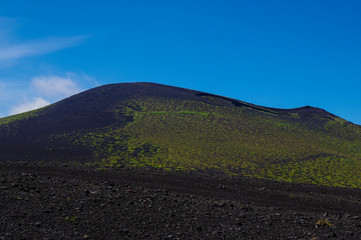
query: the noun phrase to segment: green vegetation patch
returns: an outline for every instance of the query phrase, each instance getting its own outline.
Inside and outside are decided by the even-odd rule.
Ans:
[[[23,113],[17,114],[10,116],[2,118],[0,118],[0,126],[3,125],[5,125],[13,123],[17,121],[24,120],[34,117],[38,116],[46,107],[40,109],[38,109]]]
[[[268,165],[264,172],[258,175],[258,177],[291,182],[297,182],[317,184],[331,186],[360,188],[361,184],[361,162],[359,159],[355,159],[333,156],[326,156],[322,157],[315,157],[315,159],[294,161],[283,164],[273,164]]]
[[[311,127],[296,114],[282,117],[246,106],[218,105],[200,101],[154,97],[140,97],[124,101],[114,108],[114,114],[121,119],[124,115],[134,120],[124,125],[115,125],[89,132],[79,132],[71,136],[72,142],[91,148],[100,160],[96,163],[102,168],[114,166],[153,167],[168,170],[194,171],[196,170],[217,172],[233,175],[241,175],[292,182],[298,182],[337,186],[361,188],[361,133],[360,126],[349,124],[339,119],[325,120]]]
[[[14,136],[17,134],[18,128],[23,121],[39,116],[43,111],[43,110],[48,107],[43,107],[43,108],[23,113],[10,116],[2,118],[0,118],[0,133],[6,135]]]
[[[205,112],[201,112],[189,111],[185,111],[171,112],[160,111],[156,112],[147,112],[150,114],[197,114],[201,116],[208,116],[212,113]]]

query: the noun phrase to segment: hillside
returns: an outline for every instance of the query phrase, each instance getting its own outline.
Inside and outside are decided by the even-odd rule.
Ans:
[[[237,100],[202,92],[151,83],[124,83],[101,86],[73,96],[41,109],[26,113],[0,119],[0,161],[64,161],[97,166],[101,169],[109,167],[147,167],[158,168],[170,171],[197,171],[213,174],[237,175],[294,182],[309,183],[324,185],[361,188],[361,126],[353,124],[321,109],[309,106],[293,109],[280,109],[258,106]]]

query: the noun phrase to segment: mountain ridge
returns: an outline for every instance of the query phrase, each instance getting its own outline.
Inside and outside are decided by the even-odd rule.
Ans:
[[[268,109],[272,111],[285,112],[316,112],[331,116],[341,118],[333,114],[324,109],[308,105],[299,107],[291,108],[280,108],[268,107],[246,102],[240,100],[219,95],[185,88],[168,85],[150,82],[130,82],[128,83],[115,83],[103,85],[93,88],[84,91],[79,93],[63,99],[55,103],[50,105],[51,107],[55,104],[61,104],[69,99],[73,99],[80,95],[80,96],[84,97],[84,95],[92,92],[106,88],[119,87],[132,87],[151,86],[168,90],[172,89],[173,91],[169,92],[168,95],[173,93],[172,97],[177,97],[184,96],[184,94],[173,94],[177,91],[187,91],[188,94],[187,97],[202,96],[209,96],[221,99],[232,102],[235,106],[239,106],[243,104],[247,106],[252,106],[255,108],[264,109]],[[126,97],[132,94],[138,94],[141,92],[134,92],[134,90],[131,94],[124,92],[125,94],[121,97]],[[147,93],[150,95],[158,95],[153,92]],[[4,119],[12,116],[9,116],[1,118]],[[143,91],[142,94],[146,93],[148,92]],[[15,115],[20,115],[24,113],[22,113]],[[350,122],[344,119],[345,121]],[[359,125],[354,123],[352,124]],[[123,89],[128,90],[129,89]]]
[[[85,91],[38,110],[0,119],[0,161],[69,161],[97,165],[101,168],[116,167],[150,167],[163,169],[167,171],[199,171],[215,174],[240,175],[277,180],[337,186],[361,187],[361,181],[358,177],[361,173],[361,126],[352,123],[322,109],[309,106],[290,109],[283,109],[264,107],[230,98],[199,91],[153,83],[140,82],[132,83],[108,84]]]

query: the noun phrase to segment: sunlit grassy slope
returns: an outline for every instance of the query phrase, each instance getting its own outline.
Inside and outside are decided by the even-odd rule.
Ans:
[[[102,167],[113,166],[130,166],[139,167],[150,166],[170,170],[202,171],[212,173],[223,173],[231,175],[242,175],[269,179],[337,186],[361,187],[361,127],[348,122],[324,111],[313,108],[304,108],[287,111],[260,107],[208,94],[198,94],[197,98],[186,98],[151,95],[134,94],[116,101],[111,105],[107,105],[107,111],[113,114],[115,121],[106,126],[48,135],[49,141],[65,140],[75,145],[88,147],[96,155],[98,164]]]
[[[125,102],[115,110],[119,114],[125,114],[133,117],[134,121],[130,122],[123,128],[111,127],[90,132],[75,138],[75,142],[91,146],[102,158],[101,165],[110,166],[124,165],[137,166],[150,166],[167,169],[186,170],[200,170],[210,172],[222,172],[233,175],[240,174],[250,176],[296,182],[323,184],[327,185],[361,187],[361,134],[360,127],[350,124],[339,118],[329,119],[313,119],[312,125],[303,119],[299,119],[296,114],[280,117],[277,113],[259,111],[248,107],[218,106],[206,102],[150,97],[133,99]]]

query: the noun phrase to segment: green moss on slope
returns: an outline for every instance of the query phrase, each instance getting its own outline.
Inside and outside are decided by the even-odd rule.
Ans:
[[[20,122],[39,116],[43,111],[43,110],[47,108],[48,107],[44,107],[42,108],[30,111],[23,113],[17,114],[10,116],[2,118],[0,118],[0,125],[2,132],[2,134],[11,135],[16,135],[18,126],[22,123]]]
[[[182,170],[191,171],[198,170],[214,172],[220,172],[232,175],[242,175],[293,182],[311,183],[335,186],[361,187],[361,131],[359,126],[350,124],[340,119],[316,119],[317,124],[312,127],[296,113],[281,117],[272,112],[259,111],[246,106],[238,107],[231,105],[221,106],[205,102],[188,100],[164,98],[144,98],[140,97],[125,101],[113,109],[115,115],[132,117],[132,121],[121,127],[115,125],[110,127],[90,132],[80,132],[72,137],[74,143],[90,147],[101,158],[100,165],[105,166],[150,166],[170,170]]]
[[[2,118],[0,118],[0,125],[3,125],[10,124],[16,121],[30,119],[28,118],[34,117],[38,115],[42,109],[36,109],[31,111],[19,114],[17,114],[10,116]]]

